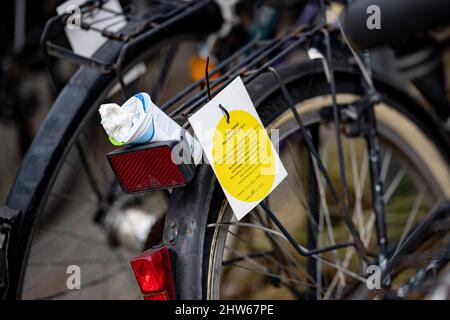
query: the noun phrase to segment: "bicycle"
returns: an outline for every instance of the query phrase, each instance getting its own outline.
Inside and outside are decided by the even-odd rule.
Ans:
[[[66,46],[67,41],[62,35],[72,12],[56,16],[48,21],[41,40],[47,62],[52,58],[61,58],[81,67],[65,87],[61,87],[61,79],[49,63],[49,72],[60,95],[22,165],[22,174],[28,177],[24,179],[17,177],[15,186],[24,191],[25,198],[9,198],[7,206],[2,209],[2,245],[1,265],[2,291],[10,297],[20,296],[26,266],[33,268],[46,268],[46,264],[39,261],[28,264],[29,243],[37,238],[50,238],[50,242],[67,238],[79,243],[102,244],[106,248],[119,246],[116,231],[112,230],[114,221],[110,216],[119,216],[126,209],[148,209],[154,213],[156,221],[155,233],[134,239],[125,239],[133,245],[142,246],[160,240],[159,230],[167,202],[167,193],[154,191],[148,200],[138,196],[115,198],[114,189],[106,202],[107,210],[98,209],[94,214],[95,225],[100,225],[102,233],[106,238],[95,239],[88,237],[80,237],[66,230],[43,229],[35,231],[42,224],[48,224],[57,210],[73,199],[67,194],[79,187],[88,193],[92,190],[96,196],[102,196],[99,173],[105,174],[106,179],[113,180],[103,155],[113,148],[108,143],[104,145],[94,106],[107,97],[120,103],[129,90],[135,90],[141,81],[142,90],[152,92],[153,100],[158,101],[157,95],[162,94],[169,73],[181,72],[177,69],[170,70],[177,53],[184,53],[177,46],[184,44],[184,48],[195,52],[192,48],[223,26],[222,13],[214,2],[208,1],[185,3],[181,1],[155,1],[144,8],[128,5],[121,11],[115,11],[105,5],[108,1],[87,1],[79,8],[82,16],[90,17],[97,12],[107,12],[110,17],[101,21],[81,19],[80,28],[101,34],[109,40],[92,58],[77,54]],[[143,61],[150,66],[159,59],[161,63],[156,79],[141,70]],[[112,263],[124,261],[121,255],[130,253],[107,248]],[[117,24],[117,17],[122,17],[129,22],[122,30],[112,32],[110,28]],[[108,259],[81,259],[81,263],[101,266]],[[128,294],[135,298],[133,275],[129,271],[124,278],[128,279],[131,289]],[[218,37],[230,53],[233,49],[226,38]],[[26,192],[18,185],[23,182],[35,184]],[[81,200],[89,205],[100,198],[89,199],[89,194]],[[7,208],[18,208],[17,203],[22,202],[21,213]],[[105,189],[118,188],[117,183],[111,182]],[[42,200],[40,206],[32,199],[36,196]],[[87,185],[82,181],[75,186],[73,182],[87,178]],[[39,206],[39,220],[35,218],[35,210]],[[51,291],[46,297],[61,296]],[[15,226],[15,237],[10,231],[16,223],[21,226]],[[99,171],[92,167],[93,163],[103,168]],[[106,21],[108,25],[104,29],[98,26]],[[61,295],[67,289],[62,282]],[[57,269],[62,264],[57,262],[52,264]],[[36,157],[41,162],[36,169]],[[119,271],[127,271],[122,264]],[[34,194],[28,192],[32,189],[38,192]],[[172,84],[170,90],[178,90]],[[34,178],[28,175],[30,168]],[[96,284],[98,279],[94,279],[92,285]],[[20,195],[15,190],[11,194]],[[16,251],[10,254],[7,250]]]
[[[335,43],[342,44],[339,28],[333,32],[326,27],[324,1],[319,1],[317,6],[312,4],[315,14],[306,26],[296,27],[273,39],[251,43],[221,63],[211,74],[223,71],[219,77],[210,82],[211,94],[215,94],[238,75],[243,77],[250,95],[265,126],[280,129],[280,155],[289,173],[288,179],[242,222],[235,222],[209,165],[198,165],[192,180],[186,186],[172,189],[162,242],[173,253],[174,281],[176,297],[182,299],[216,299],[220,297],[256,297],[264,288],[263,297],[328,298],[410,297],[427,295],[429,272],[439,271],[449,258],[445,254],[440,257],[445,244],[449,191],[449,141],[441,126],[413,99],[376,76],[370,77],[368,63]],[[37,226],[34,219],[44,200],[44,194],[59,183],[53,175],[65,176],[53,168],[61,166],[68,154],[74,139],[80,117],[97,106],[116,79],[110,74],[101,75],[83,67],[63,91],[30,150],[12,189],[3,213],[8,213],[10,223],[5,225],[12,231],[8,263],[15,268],[10,269],[8,297],[20,295],[31,230]],[[187,100],[186,95],[198,87],[198,83],[181,92],[160,107],[164,110],[174,107],[169,115],[180,121],[200,107],[208,98],[207,87]],[[378,264],[382,269],[382,289],[368,292],[365,287],[364,266]],[[312,47],[317,47],[326,53],[323,61],[309,61],[292,64],[283,61],[294,57],[294,51],[306,52]],[[435,238],[437,232],[436,254],[431,254],[433,265],[429,268],[429,257],[412,271],[406,268],[412,266],[411,257],[422,257],[417,253]],[[113,57],[121,47],[111,41],[95,57]],[[204,11],[212,2],[203,1],[190,5]],[[332,52],[344,55],[343,63],[332,62]],[[292,209],[302,211],[295,222],[289,220]],[[304,190],[300,181],[308,185],[308,196],[297,195],[298,190]],[[80,147],[74,147],[71,152],[80,155],[80,164],[85,164]],[[337,149],[337,159],[330,158],[329,148]],[[427,278],[412,277],[422,271],[424,264]],[[132,59],[124,59],[120,67],[133,65]],[[47,131],[56,123],[61,125],[55,133]],[[191,11],[182,17],[198,21]],[[357,60],[357,66],[348,63],[348,57]],[[273,208],[287,206],[284,214]],[[253,270],[239,263],[244,261],[253,266]],[[201,24],[211,26],[219,20],[211,18],[211,23]],[[345,165],[348,156],[352,159],[350,167]],[[71,97],[68,111],[65,96]],[[195,23],[182,24],[184,30]],[[94,61],[100,69],[107,65]],[[254,48],[245,58],[240,55]],[[35,160],[42,163],[36,169]],[[383,191],[382,180],[388,187]],[[368,184],[372,190],[363,191]],[[172,105],[185,99],[180,105]]]

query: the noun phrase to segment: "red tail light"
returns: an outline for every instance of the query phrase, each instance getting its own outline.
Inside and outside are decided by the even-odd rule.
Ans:
[[[171,300],[175,299],[175,293],[169,252],[166,246],[160,248],[147,250],[140,255],[132,259],[131,264],[141,291],[145,300]]]
[[[144,300],[174,300],[174,298],[169,298],[169,296],[166,291],[161,292],[152,294],[144,295]]]
[[[179,142],[175,141],[167,141],[169,142],[154,143],[138,146],[128,146],[110,153],[107,157],[112,168],[121,185],[124,192],[128,193],[158,189],[176,187],[186,185],[192,178],[194,169],[192,165],[188,164],[175,164],[172,160],[172,149]]]

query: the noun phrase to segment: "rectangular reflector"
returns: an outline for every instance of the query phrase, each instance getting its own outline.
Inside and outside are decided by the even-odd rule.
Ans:
[[[194,165],[185,163],[177,164],[172,161],[172,149],[180,142],[176,141],[169,141],[165,142],[159,142],[136,146],[127,146],[108,154],[107,158],[124,192],[129,193],[184,186],[192,179],[194,170]]]

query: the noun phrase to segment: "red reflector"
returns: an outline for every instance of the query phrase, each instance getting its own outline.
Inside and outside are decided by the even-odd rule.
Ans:
[[[149,300],[171,300],[175,299],[175,295],[174,284],[172,275],[170,257],[169,252],[166,246],[160,247],[162,248],[151,249],[144,252],[131,260],[131,264],[141,291],[144,295],[144,299]]]
[[[193,176],[193,170],[190,164],[175,164],[172,160],[172,148],[178,142],[174,141],[160,143],[153,143],[140,146],[126,147],[108,154],[107,158],[125,193],[127,193],[174,187],[186,185]]]

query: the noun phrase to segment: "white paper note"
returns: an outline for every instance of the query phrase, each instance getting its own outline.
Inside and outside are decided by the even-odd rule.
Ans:
[[[202,146],[207,159],[211,165],[222,187],[232,209],[238,220],[242,218],[274,190],[287,175],[286,171],[261,121],[246,89],[239,76],[209,102],[188,119],[191,124],[197,138]],[[220,104],[229,114],[229,123],[226,112],[219,107]]]

